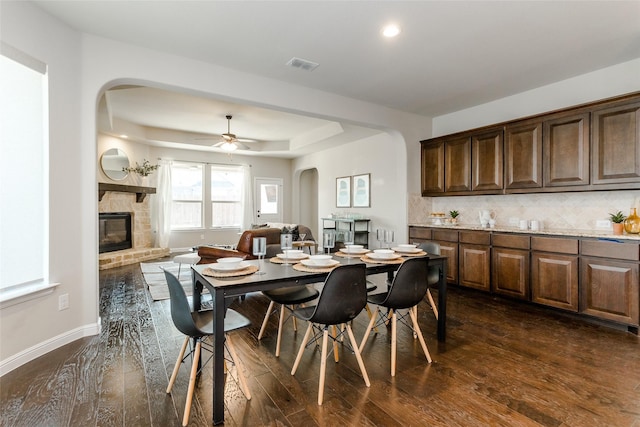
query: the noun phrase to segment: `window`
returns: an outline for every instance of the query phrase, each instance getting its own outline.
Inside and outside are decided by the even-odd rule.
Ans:
[[[212,227],[226,227],[241,228],[243,211],[242,207],[243,197],[244,173],[241,167],[236,166],[210,165],[210,172],[211,204],[212,208]]]
[[[184,163],[174,162],[171,167],[172,206],[171,219],[171,230],[202,228],[203,224],[203,165],[192,163]]]
[[[7,301],[53,286],[48,283],[49,233],[48,186],[48,81],[46,73],[46,65],[4,43],[0,43],[0,123],[0,218],[0,278],[1,302]]]

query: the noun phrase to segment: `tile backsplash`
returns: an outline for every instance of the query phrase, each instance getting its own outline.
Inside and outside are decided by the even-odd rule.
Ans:
[[[636,207],[640,212],[640,190],[584,192],[478,196],[424,197],[418,194],[409,194],[408,224],[428,224],[430,212],[443,212],[448,213],[451,209],[461,212],[458,221],[463,224],[479,225],[478,210],[488,209],[496,211],[497,226],[517,226],[518,219],[539,220],[544,229],[553,229],[606,230],[607,228],[598,227],[597,220],[608,220],[610,212],[622,211],[625,215],[629,214],[631,208]]]

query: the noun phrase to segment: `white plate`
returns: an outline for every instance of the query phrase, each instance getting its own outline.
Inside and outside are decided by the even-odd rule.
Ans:
[[[280,253],[275,256],[281,259],[297,260],[304,259],[309,257],[309,255],[302,253],[289,253],[287,257],[284,253]]]
[[[226,265],[223,263],[216,263],[210,264],[210,266],[214,271],[225,272],[239,271],[249,266],[249,264],[243,261],[238,264],[234,265]]]
[[[367,254],[367,258],[368,257],[375,260],[393,260],[401,257],[401,255],[397,254],[387,254],[381,255],[374,252]]]
[[[343,253],[348,254],[355,254],[353,255],[363,254],[369,252],[370,250],[365,248],[359,249],[352,249],[348,251],[346,248],[342,248],[340,251]]]
[[[421,249],[417,248],[405,248],[395,247],[391,249],[395,250],[393,251],[404,253],[418,253],[422,251]]]
[[[312,260],[305,259],[301,261],[301,262],[304,266],[314,268],[323,268],[332,267],[336,265],[340,264],[340,262],[336,260],[331,260],[325,264],[316,264],[316,262]]]

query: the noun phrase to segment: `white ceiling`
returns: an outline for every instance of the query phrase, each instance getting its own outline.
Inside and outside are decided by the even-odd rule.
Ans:
[[[66,1],[45,0],[34,3],[80,31],[212,63],[234,69],[414,113],[433,117],[466,108],[640,57],[640,1],[324,1]],[[232,112],[231,131],[240,137],[269,141],[278,153],[277,141],[305,140],[310,134],[336,134],[336,125],[349,128],[343,135],[353,130],[346,125],[245,106],[231,105],[193,98],[190,103],[170,105],[151,101],[154,95],[170,101],[169,94],[142,89],[124,89],[112,97],[111,114],[126,122],[193,132],[220,133],[227,131],[225,115]],[[321,64],[313,72],[305,72],[285,65],[294,56]],[[380,34],[382,26],[390,22],[398,23],[403,31],[394,39],[385,39]],[[197,121],[190,114],[207,116]],[[167,121],[178,112],[179,120]],[[282,120],[276,127],[269,120]],[[136,110],[132,104],[145,108]]]

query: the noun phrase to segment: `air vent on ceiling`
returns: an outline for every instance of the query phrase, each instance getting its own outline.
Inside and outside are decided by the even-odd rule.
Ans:
[[[295,57],[294,57],[288,61],[287,65],[294,68],[298,68],[307,71],[313,71],[317,66],[318,68],[319,64],[314,62],[299,58]]]

